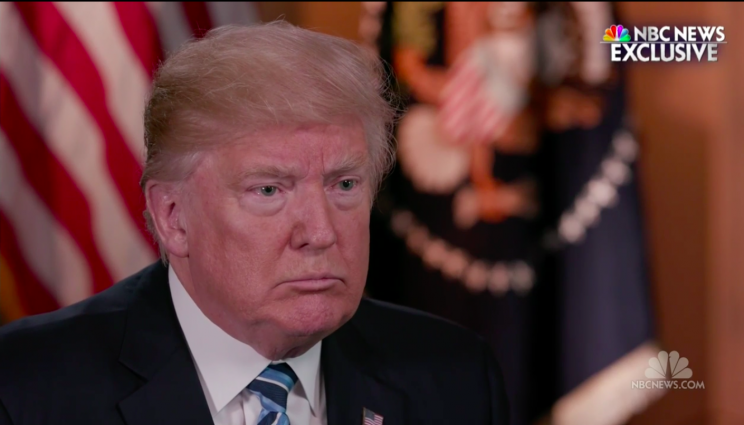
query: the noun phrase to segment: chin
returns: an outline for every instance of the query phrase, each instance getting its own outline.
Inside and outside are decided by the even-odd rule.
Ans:
[[[352,317],[359,303],[353,303],[346,300],[330,299],[324,297],[306,296],[294,301],[282,321],[282,325],[289,335],[302,338],[315,337],[322,338],[332,333]]]

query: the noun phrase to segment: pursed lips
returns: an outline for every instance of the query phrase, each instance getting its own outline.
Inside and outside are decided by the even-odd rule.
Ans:
[[[303,275],[299,277],[289,279],[282,282],[282,285],[289,285],[300,290],[311,291],[319,291],[326,290],[338,283],[342,283],[343,279],[336,275],[328,273],[319,273],[313,274]]]

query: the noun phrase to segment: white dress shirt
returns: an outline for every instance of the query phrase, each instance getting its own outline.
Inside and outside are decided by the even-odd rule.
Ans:
[[[169,266],[169,284],[176,313],[191,352],[202,388],[204,393],[215,425],[255,425],[262,409],[259,398],[245,388],[251,382],[272,362],[261,355],[250,346],[233,338],[205,316],[186,291],[173,269]],[[292,425],[326,425],[325,392],[320,367],[321,341],[301,356],[285,360],[298,377],[298,381],[289,394],[287,405],[287,414]]]

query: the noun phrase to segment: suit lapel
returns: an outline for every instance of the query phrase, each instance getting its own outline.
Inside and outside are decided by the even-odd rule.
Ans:
[[[162,424],[209,425],[213,423],[204,395],[197,377],[193,371],[194,367],[189,353],[181,350],[175,353],[173,357],[145,384],[119,404],[123,416],[128,425],[158,425]]]
[[[171,297],[167,279],[167,269],[160,262],[145,272],[134,290],[139,291],[130,309],[119,361],[146,381],[133,393],[118,404],[127,425],[158,425],[166,423],[193,425],[209,425],[213,423],[189,350],[176,316]]]
[[[328,425],[357,425],[363,423],[363,408],[369,410],[383,417],[383,425],[394,425],[408,423],[406,416],[406,395],[396,388],[393,380],[386,376],[384,366],[381,359],[372,355],[373,350],[362,337],[352,323],[353,319],[323,341],[321,360],[326,394]]]

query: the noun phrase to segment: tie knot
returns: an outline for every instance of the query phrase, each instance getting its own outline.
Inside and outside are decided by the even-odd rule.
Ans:
[[[269,412],[273,412],[282,413],[286,412],[288,394],[291,391],[298,379],[291,367],[284,362],[279,364],[271,364],[261,372],[262,373],[247,386],[248,390],[259,396],[263,409]]]

